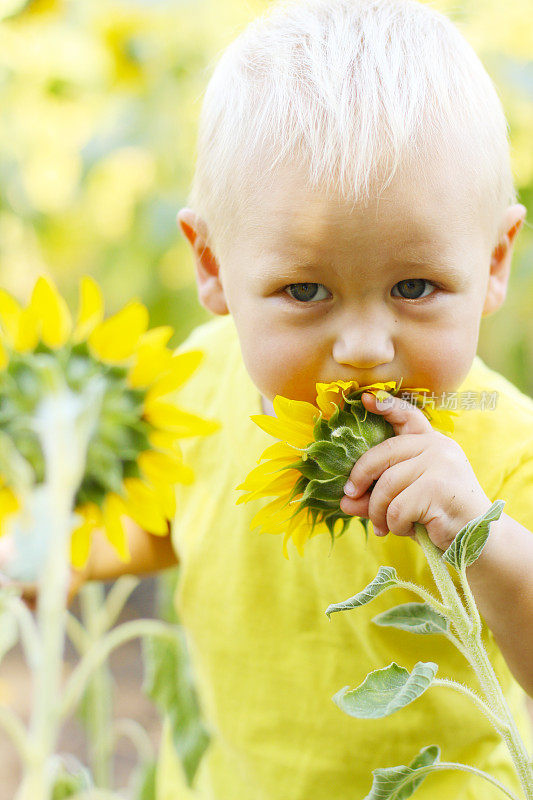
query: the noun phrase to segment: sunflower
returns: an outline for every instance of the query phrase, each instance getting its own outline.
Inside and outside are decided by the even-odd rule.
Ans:
[[[71,563],[80,570],[87,562],[93,530],[100,527],[123,562],[130,558],[123,520],[128,516],[151,534],[166,536],[175,511],[174,483],[189,483],[194,478],[191,469],[184,464],[178,442],[179,438],[211,434],[220,425],[180,409],[166,397],[185,383],[201,361],[202,353],[196,350],[175,355],[166,345],[174,331],[168,326],[148,330],[148,310],[135,299],[105,321],[102,292],[94,280],[86,276],[80,281],[77,318],[73,320],[66,303],[50,279],[42,276],[36,281],[29,304],[24,309],[9,293],[0,289],[0,535],[6,531],[6,520],[20,509],[20,468],[35,486],[44,481],[45,461],[32,419],[47,389],[45,375],[52,364],[72,392],[80,392],[95,376],[104,381],[102,404],[96,428],[89,443],[85,471],[74,501],[78,521],[71,538]]]
[[[355,380],[316,384],[316,405],[277,396],[273,404],[276,417],[258,415],[250,417],[261,429],[280,440],[266,449],[259,458],[259,464],[236,489],[247,492],[238,499],[237,504],[267,497],[275,498],[256,513],[250,527],[264,533],[283,534],[283,553],[288,558],[287,543],[291,538],[301,556],[308,538],[321,533],[328,533],[332,541],[344,533],[352,517],[345,514],[340,508],[344,486],[354,464],[364,452],[394,434],[393,427],[381,416],[367,411],[360,398],[364,392],[372,393],[379,399],[400,393],[401,382],[391,381],[361,387]],[[403,389],[402,396],[419,407],[435,427],[452,432],[454,413],[435,408],[435,401],[424,396],[428,389]],[[361,518],[367,536],[369,520]]]

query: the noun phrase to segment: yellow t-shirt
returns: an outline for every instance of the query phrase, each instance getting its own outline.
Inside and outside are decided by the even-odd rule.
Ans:
[[[464,763],[486,770],[520,794],[506,749],[488,721],[467,698],[450,689],[434,687],[406,708],[382,720],[358,720],[345,715],[330,699],[343,686],[357,687],[368,673],[394,661],[410,670],[417,661],[436,661],[439,677],[457,680],[477,689],[477,679],[465,660],[448,640],[438,635],[422,636],[374,625],[371,618],[389,607],[421,598],[405,590],[392,589],[362,608],[326,618],[325,607],[354,595],[376,576],[380,565],[394,566],[401,578],[435,589],[422,551],[411,538],[370,536],[366,544],[361,523],[355,519],[330,552],[330,537],[315,536],[306,546],[303,559],[290,542],[288,562],[282,554],[282,537],[250,532],[250,519],[266,501],[236,506],[237,486],[257,462],[262,450],[274,441],[250,420],[250,414],[261,413],[260,396],[244,368],[233,321],[225,316],[198,328],[180,349],[200,348],[206,353],[203,364],[177,398],[183,408],[221,420],[222,428],[216,435],[184,441],[185,459],[197,472],[194,485],[178,488],[178,510],[172,538],[182,566],[176,607],[187,634],[202,711],[212,740],[195,779],[195,796],[204,800],[358,800],[370,791],[373,769],[409,763],[424,745],[439,744],[442,761]],[[462,403],[477,400],[464,392],[499,392],[495,409],[461,411],[453,436],[465,451],[488,498],[506,500],[505,512],[527,527],[533,527],[533,401],[476,357],[468,376],[459,390]],[[496,800],[502,794],[489,783],[466,772],[445,771],[429,776],[416,793],[417,800]],[[527,745],[531,747],[529,724],[524,708],[524,694],[511,675],[488,629],[483,634],[494,666]],[[190,795],[173,784],[164,796],[178,800]]]

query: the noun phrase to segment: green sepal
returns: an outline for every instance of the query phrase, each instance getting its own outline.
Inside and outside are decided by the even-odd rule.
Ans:
[[[106,486],[105,486],[97,480],[86,476],[84,479],[83,483],[76,494],[75,501],[75,507],[78,507],[87,503],[93,503],[101,508],[103,504],[107,491]]]
[[[340,508],[340,502],[344,494],[344,485],[356,461],[371,447],[394,435],[393,427],[382,417],[367,411],[360,399],[361,391],[358,396],[349,395],[345,408],[337,407],[327,421],[321,414],[314,426],[314,442],[308,445],[301,460],[286,467],[298,470],[302,474],[290,494],[290,500],[300,499],[292,518],[307,509],[324,513],[313,515],[313,525],[325,521],[333,541],[335,524],[339,519],[343,519],[342,534],[353,517],[343,513]],[[359,518],[364,529],[366,541],[368,541],[369,519]]]
[[[354,431],[352,427],[347,425],[336,427],[332,434],[332,442],[342,447],[350,464],[348,472],[350,471],[354,464],[368,448],[363,437]]]
[[[306,478],[302,475],[296,482],[294,486],[289,495],[287,503],[290,503],[295,497],[304,492],[308,482]]]
[[[138,465],[134,459],[123,462],[123,478],[141,478],[141,472]]]
[[[331,441],[331,429],[328,424],[328,421],[321,416],[314,425],[313,434],[315,441]]]
[[[286,469],[296,469],[308,480],[318,479],[323,475],[322,471],[318,464],[310,458],[302,458],[301,460],[287,466]]]
[[[307,447],[306,452],[317,464],[319,468],[329,475],[337,476],[343,475],[347,478],[353,466],[353,462],[348,459],[346,451],[342,446],[331,441],[319,441],[313,443]]]
[[[315,497],[311,497],[300,503],[295,511],[293,516],[297,514],[299,509],[315,509],[338,512],[339,510],[337,501],[335,498],[330,500],[323,500]]]
[[[90,444],[88,449],[84,482],[92,478],[101,484],[107,491],[120,492],[122,488],[123,473],[122,464],[112,449],[99,440],[93,440]]]
[[[320,480],[310,480],[305,489],[302,499],[302,504],[308,504],[307,501],[311,499],[311,505],[314,500],[334,502],[338,504],[339,499],[343,494],[343,487],[346,481],[344,476]]]
[[[140,453],[150,449],[149,434],[155,428],[143,418],[146,390],[130,389],[127,383],[128,367],[104,365],[93,358],[86,343],[66,346],[57,350],[52,350],[41,343],[33,353],[10,353],[10,360],[0,377],[0,474],[15,491],[23,485],[41,485],[45,478],[44,461],[40,444],[32,426],[32,419],[43,395],[58,383],[65,382],[73,391],[80,392],[96,376],[104,382],[105,388],[97,427],[89,444],[86,470],[76,497],[76,505],[86,502],[93,502],[100,506],[107,492],[112,491],[123,494],[122,477],[139,477],[139,470],[135,465]]]
[[[364,529],[365,537],[365,542],[368,543],[369,531],[370,520],[367,518],[360,517],[359,520],[361,523]]]

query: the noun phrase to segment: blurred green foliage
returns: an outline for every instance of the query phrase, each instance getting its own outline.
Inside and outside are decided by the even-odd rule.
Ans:
[[[89,273],[101,283],[111,312],[135,295],[150,307],[152,324],[172,323],[176,331],[174,345],[207,316],[196,301],[191,256],[175,221],[176,213],[184,205],[193,172],[197,121],[210,62],[247,22],[269,5],[263,0],[0,0],[0,285],[26,299],[38,273],[48,270],[72,303],[80,274]],[[477,50],[497,85],[510,121],[514,168],[521,201],[533,212],[533,151],[530,144],[533,127],[533,28],[527,24],[531,10],[528,0],[515,0],[511,6],[494,0],[443,0],[435,5],[451,15]],[[484,360],[533,395],[533,227],[520,233],[507,305],[493,317],[483,321],[479,351]]]

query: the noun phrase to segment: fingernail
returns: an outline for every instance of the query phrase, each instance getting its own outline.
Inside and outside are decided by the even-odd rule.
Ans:
[[[350,481],[347,481],[345,485],[343,490],[346,495],[350,497],[355,498],[357,495],[357,491],[354,484]]]

